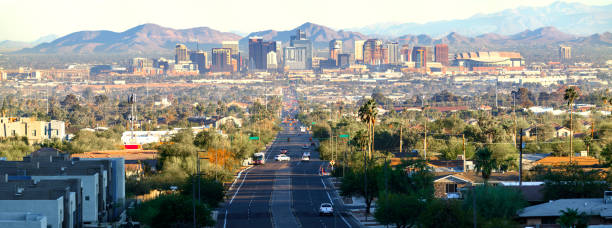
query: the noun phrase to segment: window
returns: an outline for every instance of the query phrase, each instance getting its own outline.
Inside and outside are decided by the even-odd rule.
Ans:
[[[85,199],[87,201],[89,201],[90,197],[88,196],[86,196]]]
[[[37,136],[36,133],[37,133],[36,130],[33,130],[32,132],[32,136]]]
[[[457,184],[446,184],[446,193],[453,193],[457,192]]]
[[[13,137],[16,136],[16,130],[12,130],[12,133],[11,133]]]

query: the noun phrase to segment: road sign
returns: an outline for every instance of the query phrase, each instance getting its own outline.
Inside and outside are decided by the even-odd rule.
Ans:
[[[347,134],[342,134],[338,136],[341,138],[347,138],[350,136]]]
[[[313,125],[314,125],[317,123],[315,122],[310,123]]]
[[[255,136],[253,136],[248,139],[252,140],[259,140],[259,137]]]
[[[331,166],[334,166],[335,165],[335,161],[333,160],[331,160],[330,163]]]

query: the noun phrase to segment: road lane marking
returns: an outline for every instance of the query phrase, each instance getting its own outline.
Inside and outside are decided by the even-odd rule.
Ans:
[[[321,177],[321,182],[323,185],[326,190],[327,188],[327,187],[322,178]]]
[[[353,228],[352,227],[348,221],[344,218],[344,215],[343,217],[340,213],[339,216],[349,228]]]
[[[227,223],[227,216],[228,212],[227,208],[228,207],[231,206],[232,203],[234,199],[240,190],[240,189],[244,183],[244,181],[246,178],[248,174],[251,170],[250,168],[245,174],[243,178],[242,179],[241,183],[236,190],[232,198],[228,204],[228,205],[226,208],[226,212],[224,216],[224,223],[223,227],[225,228]],[[239,172],[242,173],[242,172],[243,171]],[[239,175],[240,177],[240,174]]]

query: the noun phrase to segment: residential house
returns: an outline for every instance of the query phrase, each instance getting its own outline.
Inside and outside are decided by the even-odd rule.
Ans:
[[[570,129],[566,127],[562,126],[556,126],[555,129],[555,136],[559,138],[562,138],[569,137],[571,133]]]
[[[461,173],[451,172],[436,172],[434,179],[434,197],[441,198],[463,198],[461,191],[464,190],[472,186],[484,184],[484,179],[480,175],[480,173],[474,172],[465,172]],[[494,185],[505,182],[518,181],[518,172],[507,172],[505,173],[492,173],[487,182]]]
[[[562,199],[550,201],[549,202],[527,207],[520,211],[518,215],[520,223],[527,226],[536,227],[557,227],[557,220],[562,214],[562,210],[572,209],[576,210],[580,213],[585,213],[588,217],[587,221],[589,225],[608,225],[612,224],[612,192],[605,192],[603,198],[591,198],[569,199]]]

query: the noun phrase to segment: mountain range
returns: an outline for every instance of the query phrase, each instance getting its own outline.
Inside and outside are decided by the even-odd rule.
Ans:
[[[559,1],[543,7],[521,7],[490,14],[479,14],[466,19],[445,21],[437,21],[426,23],[382,23],[370,25],[358,28],[351,28],[351,30],[360,32],[368,35],[373,34],[382,35],[392,37],[400,36],[406,34],[426,34],[432,36],[441,36],[451,32],[455,32],[469,36],[475,36],[488,33],[495,33],[505,35],[515,34],[527,30],[533,30],[541,27],[552,26],[557,28],[562,31],[574,34],[583,35],[589,35],[595,33],[610,31],[612,28],[612,4],[601,6],[593,6],[576,3],[561,2]]]
[[[451,52],[458,51],[491,50],[507,50],[528,51],[549,49],[562,44],[584,47],[585,51],[594,49],[604,53],[604,57],[612,55],[612,36],[609,32],[612,28],[612,14],[601,14],[602,11],[612,12],[612,5],[597,7],[574,3],[557,2],[546,7],[520,8],[487,15],[479,15],[463,20],[430,23],[432,31],[426,32],[415,27],[404,30],[404,24],[389,27],[379,26],[377,30],[357,29],[357,31],[335,30],[325,26],[307,22],[293,29],[284,31],[270,30],[253,32],[244,37],[231,32],[223,32],[207,27],[201,27],[186,29],[173,29],[154,24],[145,24],[134,27],[122,32],[116,32],[104,30],[94,31],[80,31],[37,45],[8,41],[0,42],[0,47],[13,45],[12,50],[20,50],[14,53],[72,54],[172,54],[177,43],[187,44],[190,49],[218,47],[222,41],[230,40],[234,41],[239,40],[241,49],[245,51],[248,49],[248,37],[259,36],[266,40],[274,40],[287,43],[296,30],[302,30],[313,41],[315,49],[326,49],[329,41],[333,39],[343,40],[345,50],[353,50],[353,41],[371,38],[382,38],[389,41],[396,41],[401,44],[418,45],[448,44]],[[534,29],[529,27],[550,24],[561,24],[561,28],[553,26],[540,26]],[[495,31],[475,34],[477,23],[482,23],[478,31]],[[600,33],[585,35],[579,33],[596,31]],[[444,35],[432,36],[434,30]],[[584,26],[572,28],[566,26],[583,25]],[[577,31],[571,34],[563,31]],[[377,34],[368,34],[372,30]],[[571,17],[563,20],[558,18]],[[452,31],[456,29],[463,31]]]
[[[119,33],[105,30],[95,31],[79,31],[59,38],[47,43],[43,43],[31,48],[22,49],[19,53],[67,53],[80,54],[103,53],[163,53],[173,49],[177,43],[190,43],[196,45],[202,44],[204,47],[218,44],[226,40],[239,40],[241,36],[231,33],[222,32],[206,27],[200,27],[180,30],[164,27],[154,24],[143,24]]]
[[[0,53],[10,52],[17,51],[21,49],[26,48],[33,47],[39,44],[46,42],[50,42],[58,38],[56,35],[48,35],[38,38],[37,40],[30,42],[16,41],[8,40],[0,41]]]

